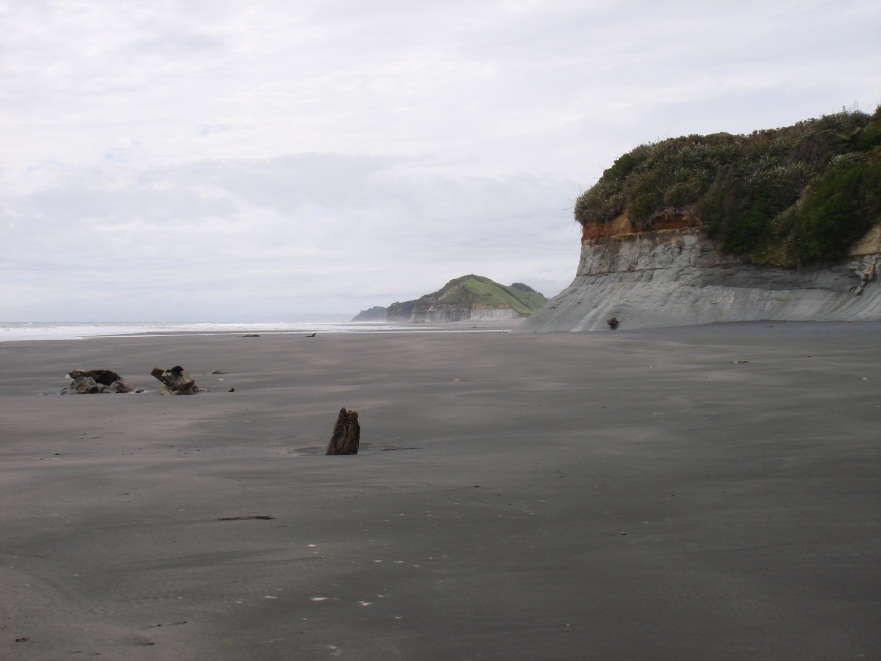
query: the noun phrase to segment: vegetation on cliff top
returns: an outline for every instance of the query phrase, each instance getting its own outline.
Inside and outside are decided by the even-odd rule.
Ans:
[[[871,115],[854,110],[803,121],[789,127],[754,132],[749,135],[714,134],[706,136],[692,135],[639,146],[616,160],[593,187],[576,200],[575,217],[582,225],[609,222],[625,211],[637,228],[650,229],[655,221],[673,214],[695,217],[712,237],[719,238],[723,250],[754,262],[793,266],[830,261],[845,255],[848,247],[881,219],[881,105]]]

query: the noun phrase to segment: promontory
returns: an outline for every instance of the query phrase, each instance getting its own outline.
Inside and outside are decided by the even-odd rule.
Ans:
[[[495,321],[525,318],[548,301],[546,297],[523,283],[514,283],[510,286],[502,285],[486,277],[470,274],[449,281],[439,290],[416,299],[392,304],[388,308],[376,307],[361,312],[353,321],[386,321],[400,323],[424,323],[453,322],[469,320]]]
[[[518,326],[518,332],[581,331],[655,327],[756,320],[881,320],[881,286],[876,275],[881,265],[881,106],[872,115],[850,110],[776,129],[756,131],[748,135],[692,135],[639,146],[617,159],[575,203],[574,216],[582,227],[580,260],[573,283]]]

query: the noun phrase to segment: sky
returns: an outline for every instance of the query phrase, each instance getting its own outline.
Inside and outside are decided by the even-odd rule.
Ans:
[[[881,103],[881,4],[877,0],[704,2],[612,0],[0,0],[0,321],[285,321],[303,314],[348,314],[433,292],[449,280],[472,272],[506,284],[520,281],[552,297],[573,280],[581,246],[572,213],[573,203],[617,157],[642,143],[695,133],[747,133],[853,108],[871,112]]]

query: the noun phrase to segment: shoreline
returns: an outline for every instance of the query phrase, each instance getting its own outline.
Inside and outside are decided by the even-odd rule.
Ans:
[[[2,495],[0,645],[4,658],[33,661],[79,654],[128,659],[435,658],[826,659],[869,657],[881,647],[881,511],[881,402],[878,397],[881,323],[752,322],[740,324],[586,333],[328,333],[309,338],[286,334],[153,336],[0,343],[0,456]],[[54,395],[67,384],[66,370],[108,368],[150,392],[139,395]],[[340,406],[360,412],[361,451],[355,457],[325,457],[323,453]],[[208,392],[188,397],[160,397],[150,368],[182,364]]]
[[[468,330],[510,330],[524,320],[505,320],[501,321],[485,321],[440,323],[436,324],[368,322],[300,322],[233,323],[191,322],[172,323],[156,322],[131,323],[127,322],[12,322],[0,323],[0,344],[8,342],[83,340],[95,338],[200,335],[285,334],[289,335],[306,334],[313,332],[384,333],[427,331],[444,332]],[[121,333],[118,328],[129,328]]]

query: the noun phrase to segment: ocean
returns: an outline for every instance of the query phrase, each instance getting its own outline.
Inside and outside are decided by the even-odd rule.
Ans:
[[[98,337],[195,334],[211,335],[229,333],[266,334],[326,333],[391,332],[415,329],[383,323],[317,322],[220,323],[204,322],[0,322],[0,342],[43,340],[77,340]],[[419,330],[430,330],[426,326]]]

